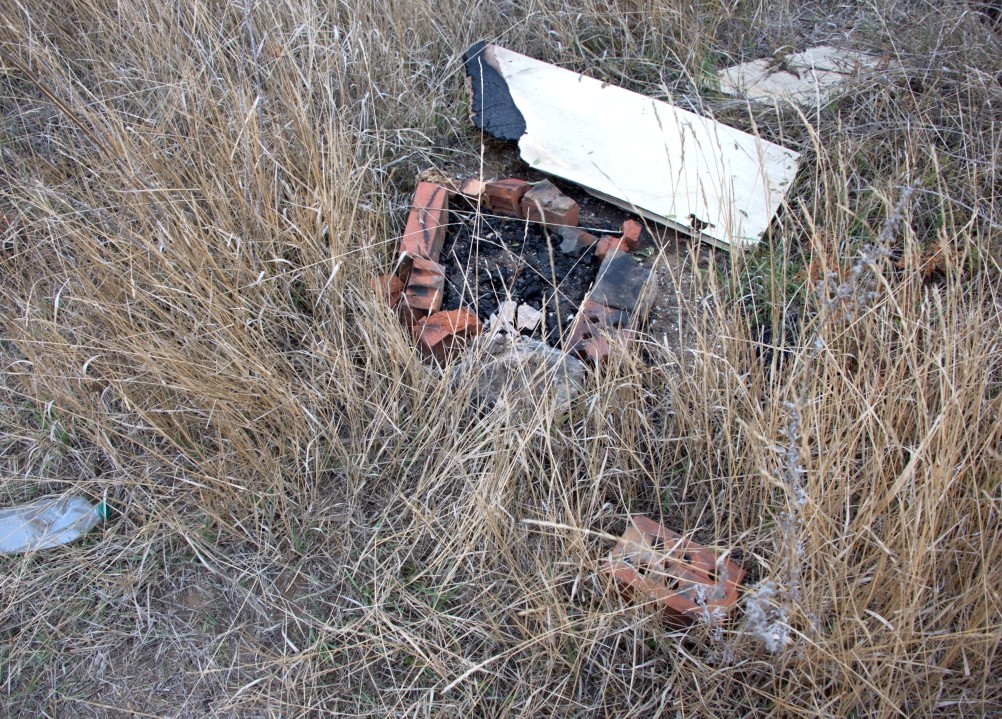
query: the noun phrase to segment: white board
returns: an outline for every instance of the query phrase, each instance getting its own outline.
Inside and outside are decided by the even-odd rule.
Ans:
[[[771,222],[797,172],[799,154],[726,125],[642,95],[493,45],[484,47],[483,58],[502,75],[515,106],[523,115],[526,128],[518,143],[523,160],[536,169],[569,180],[618,205],[726,248],[756,244]]]

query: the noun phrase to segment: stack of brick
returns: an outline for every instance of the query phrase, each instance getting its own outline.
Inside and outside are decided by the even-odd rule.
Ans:
[[[533,184],[517,179],[511,178],[503,180],[487,182],[472,180],[464,182],[461,187],[461,191],[464,195],[476,199],[490,211],[498,215],[542,223],[553,229],[577,226],[579,218],[579,207],[578,203],[562,194],[554,184],[547,180]]]
[[[447,271],[439,262],[448,225],[450,190],[434,182],[422,181],[417,186],[400,247],[400,257],[394,272],[377,278],[371,284],[379,297],[398,313],[403,323],[410,329],[425,355],[444,363],[459,348],[482,330],[477,316],[465,309],[441,311]],[[458,188],[459,192],[475,199],[497,214],[540,222],[555,228],[577,226],[579,214],[578,204],[565,196],[549,181],[532,184],[516,178],[490,182],[469,179]]]
[[[496,214],[544,224],[563,238],[562,249],[576,255],[593,245],[601,264],[596,282],[571,328],[568,344],[572,353],[597,363],[606,359],[615,345],[626,346],[635,327],[646,318],[654,275],[637,264],[628,253],[638,248],[641,226],[634,220],[626,220],[619,235],[597,238],[578,228],[579,205],[546,180],[533,184],[514,178],[496,181],[467,180],[451,190],[434,182],[422,181],[417,186],[400,247],[400,255],[395,272],[373,280],[373,290],[398,313],[403,323],[410,328],[424,354],[444,363],[463,344],[482,330],[477,316],[465,309],[441,311],[447,271],[439,262],[448,226],[450,193],[456,190]]]
[[[441,311],[447,271],[439,262],[448,225],[450,191],[432,182],[420,182],[417,187],[400,247],[400,255],[395,272],[378,278],[372,283],[379,297],[398,313],[402,321],[411,331],[424,354],[443,363],[461,346],[480,331],[480,322],[474,314],[464,309]]]

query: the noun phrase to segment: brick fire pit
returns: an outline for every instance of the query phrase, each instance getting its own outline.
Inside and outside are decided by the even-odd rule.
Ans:
[[[474,213],[488,213],[495,218],[522,222],[528,236],[529,225],[545,231],[547,244],[559,239],[559,252],[576,258],[589,251],[600,260],[593,284],[579,303],[570,303],[577,310],[566,328],[561,325],[558,341],[569,355],[598,364],[607,359],[614,347],[629,347],[631,337],[646,318],[655,284],[653,272],[640,266],[630,252],[637,249],[642,227],[636,220],[626,220],[618,233],[596,236],[578,227],[579,205],[547,180],[532,184],[515,178],[496,181],[469,180],[449,186],[423,181],[416,188],[394,271],[372,281],[377,294],[396,312],[404,326],[410,330],[423,354],[444,365],[484,329],[482,320],[489,309],[451,298],[461,306],[443,309],[445,298],[457,294],[446,285],[466,268],[443,264],[442,254],[449,227],[450,199],[459,195]],[[470,233],[472,245],[482,241],[475,233]],[[545,277],[546,266],[537,270],[539,277]],[[551,246],[548,265],[553,266],[553,250]],[[551,341],[558,328],[552,327]],[[468,281],[460,277],[465,289]]]

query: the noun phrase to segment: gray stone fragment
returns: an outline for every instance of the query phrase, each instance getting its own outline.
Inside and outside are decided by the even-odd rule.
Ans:
[[[577,238],[569,238],[563,240],[560,245],[560,250],[566,254],[574,256],[578,256],[583,253],[585,247]]]
[[[581,361],[540,341],[517,336],[496,335],[481,339],[469,354],[470,364],[456,380],[465,382],[472,380],[474,402],[481,407],[490,404],[507,407],[514,413],[533,412],[542,404],[553,402],[559,412],[566,412],[584,387],[586,367]]]
[[[597,241],[597,238],[589,233],[577,227],[567,226],[557,228],[557,233],[562,239],[560,246],[560,250],[566,254],[574,256],[580,256],[589,247]]]
[[[520,331],[526,331],[533,332],[539,325],[542,319],[542,312],[538,309],[524,303],[518,307],[517,314],[517,329]]]
[[[515,327],[517,307],[517,303],[510,300],[499,303],[499,305],[496,312],[491,314],[484,328],[485,333],[495,334],[498,332],[516,332]]]

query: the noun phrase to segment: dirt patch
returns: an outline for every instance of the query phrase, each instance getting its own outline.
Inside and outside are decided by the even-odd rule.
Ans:
[[[694,347],[696,343],[696,334],[693,322],[699,300],[696,296],[693,257],[690,253],[690,241],[677,236],[671,230],[663,230],[664,235],[659,240],[662,250],[652,256],[643,263],[655,272],[657,279],[657,292],[654,297],[644,330],[652,342],[659,344],[680,361],[684,359],[687,349]]]

